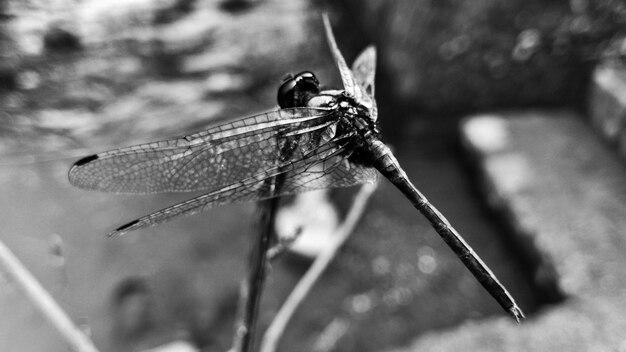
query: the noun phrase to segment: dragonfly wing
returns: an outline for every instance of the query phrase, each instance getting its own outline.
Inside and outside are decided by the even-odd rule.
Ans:
[[[375,121],[377,117],[377,108],[373,97],[374,91],[374,80],[376,60],[376,50],[372,47],[368,47],[355,61],[355,65],[353,65],[353,69],[359,66],[359,70],[353,73],[348,67],[346,62],[337,45],[328,16],[324,13],[323,19],[326,35],[331,51],[340,73],[345,91],[354,97],[356,101],[367,107],[370,111],[371,118]],[[368,87],[371,87],[371,93],[368,92]],[[368,70],[368,72],[361,72],[361,70]]]
[[[364,97],[368,97],[370,99],[365,99],[364,105],[368,107],[370,111],[370,116],[375,122],[377,119],[377,113],[378,113],[376,101],[374,97],[375,93],[376,58],[377,56],[375,46],[369,46],[362,51],[352,65],[352,72]]]
[[[370,45],[360,53],[353,63],[352,68],[352,72],[355,79],[358,84],[365,92],[370,97],[374,98],[374,85],[376,69],[376,61],[377,55],[375,47]]]
[[[325,30],[327,38],[334,60],[338,66],[344,87],[345,90],[353,96],[358,99],[360,94],[357,83],[337,45],[328,16],[324,13],[323,19]]]
[[[310,108],[290,108],[257,115],[208,129],[198,133],[163,141],[144,144],[105,152],[81,159],[69,170],[69,179],[72,184],[81,188],[119,193],[152,193],[178,191],[212,190],[221,188],[252,176],[277,164],[281,158],[281,144],[285,139],[278,136],[299,136],[299,153],[305,153],[316,147],[320,140],[332,138],[329,131],[334,123],[334,116],[330,110]]]
[[[158,225],[166,222],[183,215],[192,215],[197,213],[226,203],[251,201],[260,199],[262,194],[261,188],[265,184],[265,180],[261,179],[249,179],[236,184],[227,186],[220,189],[171,206],[140,218],[124,225],[109,234],[109,236],[118,236],[139,229]]]
[[[342,187],[374,181],[377,176],[376,170],[351,164],[347,161],[349,138],[343,137],[324,144],[318,148],[310,151],[304,155],[299,155],[297,160],[290,160],[258,173],[248,178],[189,200],[179,203],[143,217],[122,226],[108,235],[117,236],[135,230],[161,224],[181,215],[191,215],[227,203],[253,201],[302,192],[316,189],[332,187]],[[279,175],[283,176],[283,184],[277,189],[272,188],[267,181]]]
[[[282,195],[306,192],[319,189],[348,187],[351,186],[376,181],[378,177],[378,173],[375,169],[349,162],[347,157],[337,155],[316,163],[309,166],[307,172],[298,175],[293,172],[288,172],[286,176],[286,180],[282,186],[280,191]]]

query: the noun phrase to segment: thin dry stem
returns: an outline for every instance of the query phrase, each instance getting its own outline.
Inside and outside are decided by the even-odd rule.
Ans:
[[[250,271],[246,281],[242,284],[240,294],[240,319],[236,322],[231,351],[242,352],[248,352],[252,350],[254,343],[254,337],[259,308],[263,289],[267,273],[268,259],[268,254],[270,247],[270,240],[274,230],[274,222],[279,202],[279,198],[272,198],[263,202],[261,206],[262,212],[260,222],[262,227],[256,243],[251,250],[250,263]],[[278,179],[266,180],[274,185],[278,190],[282,183],[282,179]]]
[[[23,265],[4,243],[0,241],[0,265],[2,265],[10,277],[51,323],[70,346],[73,351],[80,352],[99,352],[94,344],[72,321],[69,317],[52,297]]]
[[[268,328],[264,335],[260,352],[274,352],[282,335],[287,325],[293,314],[307,295],[308,293],[335,256],[337,252],[349,237],[360,218],[364,212],[368,199],[377,187],[377,183],[363,185],[354,200],[351,209],[343,222],[337,229],[335,235],[331,237],[333,242],[329,244],[325,251],[319,254],[312,265],[295,287]]]

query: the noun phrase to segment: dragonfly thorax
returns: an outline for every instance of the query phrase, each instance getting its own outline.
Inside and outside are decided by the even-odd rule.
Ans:
[[[376,121],[371,118],[368,108],[355,100],[350,94],[343,90],[325,90],[310,99],[307,105],[308,107],[334,109],[337,120],[335,127],[335,134],[339,136],[350,136],[351,139],[350,154],[349,160],[354,163],[362,165],[371,166],[368,158],[363,152],[368,149],[367,142],[373,138],[380,139],[380,132],[378,129]]]
[[[325,90],[310,98],[307,102],[306,106],[314,108],[335,108],[338,104],[338,97],[345,91],[339,90]]]
[[[321,108],[331,110],[337,122],[332,126],[333,135],[351,139],[348,148],[349,159],[351,162],[363,165],[370,164],[367,157],[363,152],[367,147],[367,143],[372,137],[379,138],[380,136],[375,119],[370,114],[371,109],[360,102],[346,90],[319,90],[319,83],[314,74],[308,71],[304,71],[295,76],[288,76],[278,90],[278,101],[281,108],[298,107]]]

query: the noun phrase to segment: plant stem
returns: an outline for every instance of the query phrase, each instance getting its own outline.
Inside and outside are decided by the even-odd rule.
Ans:
[[[268,260],[268,252],[270,248],[271,238],[274,232],[275,218],[280,199],[279,196],[263,201],[260,206],[261,212],[260,220],[261,230],[258,235],[257,241],[251,250],[250,263],[250,270],[247,282],[242,284],[242,288],[240,293],[241,297],[240,301],[243,307],[241,321],[236,324],[233,346],[230,351],[245,352],[252,350],[257,317],[267,270]],[[282,177],[275,177],[266,181],[266,186],[275,191],[281,187],[282,183]]]
[[[337,229],[332,241],[324,251],[318,255],[313,264],[297,284],[288,297],[270,325],[264,335],[261,347],[261,352],[274,352],[282,335],[289,321],[294,313],[308,293],[335,256],[337,252],[349,237],[364,211],[369,198],[376,188],[377,183],[363,185],[354,200],[351,208],[345,219]]]
[[[44,315],[57,330],[69,345],[73,351],[80,352],[99,352],[94,344],[72,321],[69,317],[52,297],[49,292],[45,290],[32,274],[28,271],[14,254],[10,250],[5,244],[0,241],[0,264],[26,295]]]

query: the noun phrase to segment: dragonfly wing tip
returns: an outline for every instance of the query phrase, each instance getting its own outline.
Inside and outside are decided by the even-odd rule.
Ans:
[[[88,156],[81,159],[76,162],[75,161],[74,167],[78,167],[86,164],[95,160],[99,158],[100,157],[96,154],[95,154]]]
[[[120,236],[129,231],[131,231],[134,226],[139,223],[139,220],[135,220],[119,227],[112,232],[108,234],[108,237],[116,237]]]

